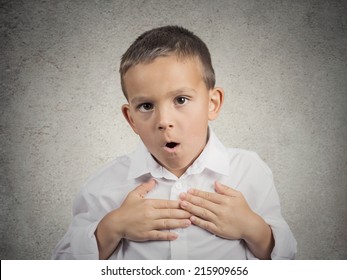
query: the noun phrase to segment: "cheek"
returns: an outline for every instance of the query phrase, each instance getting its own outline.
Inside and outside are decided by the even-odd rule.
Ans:
[[[144,130],[144,127],[149,127],[151,124],[151,114],[142,114],[138,112],[134,113],[133,114],[133,120],[134,124],[137,128],[139,131]]]
[[[196,148],[200,147],[201,144],[205,142],[207,132],[208,122],[206,116],[193,116],[195,117],[190,117],[189,122],[187,122],[184,133],[186,139],[190,139],[190,144],[191,142],[193,149],[194,147]]]
[[[140,121],[136,123],[137,133],[140,137],[142,141],[147,145],[145,146],[151,145],[153,142],[153,129],[152,131],[151,126],[148,122]]]
[[[207,104],[201,104],[200,106],[196,106],[190,110],[189,111],[187,114],[186,119],[186,121],[189,121],[194,128],[205,126],[208,122],[208,107],[205,105]]]

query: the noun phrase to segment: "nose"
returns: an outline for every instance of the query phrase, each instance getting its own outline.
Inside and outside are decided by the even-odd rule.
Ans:
[[[163,131],[168,129],[172,129],[174,126],[172,119],[172,117],[173,117],[168,108],[163,108],[163,109],[156,111],[158,112],[157,121],[157,126],[159,130]]]

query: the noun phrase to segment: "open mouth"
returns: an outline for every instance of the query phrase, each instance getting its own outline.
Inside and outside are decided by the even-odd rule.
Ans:
[[[179,145],[178,143],[174,142],[169,142],[164,146],[170,149],[174,149],[175,147]]]

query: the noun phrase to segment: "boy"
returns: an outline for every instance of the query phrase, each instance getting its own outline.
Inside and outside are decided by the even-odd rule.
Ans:
[[[145,32],[134,42],[122,57],[120,69],[122,90],[129,104],[122,105],[123,115],[136,134],[141,138],[142,142],[134,153],[118,158],[87,182],[74,203],[73,220],[67,233],[55,248],[54,258],[61,259],[268,259],[293,259],[296,252],[296,242],[288,226],[281,215],[279,201],[273,182],[271,171],[255,153],[237,149],[226,149],[221,143],[208,125],[209,121],[216,119],[223,103],[224,91],[215,85],[215,78],[208,49],[200,39],[188,30],[175,26],[166,26]]]

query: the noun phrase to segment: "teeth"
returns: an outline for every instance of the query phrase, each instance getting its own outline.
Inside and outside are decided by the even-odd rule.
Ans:
[[[170,142],[166,144],[166,147],[171,148],[173,148],[177,146],[177,143],[173,142]]]

